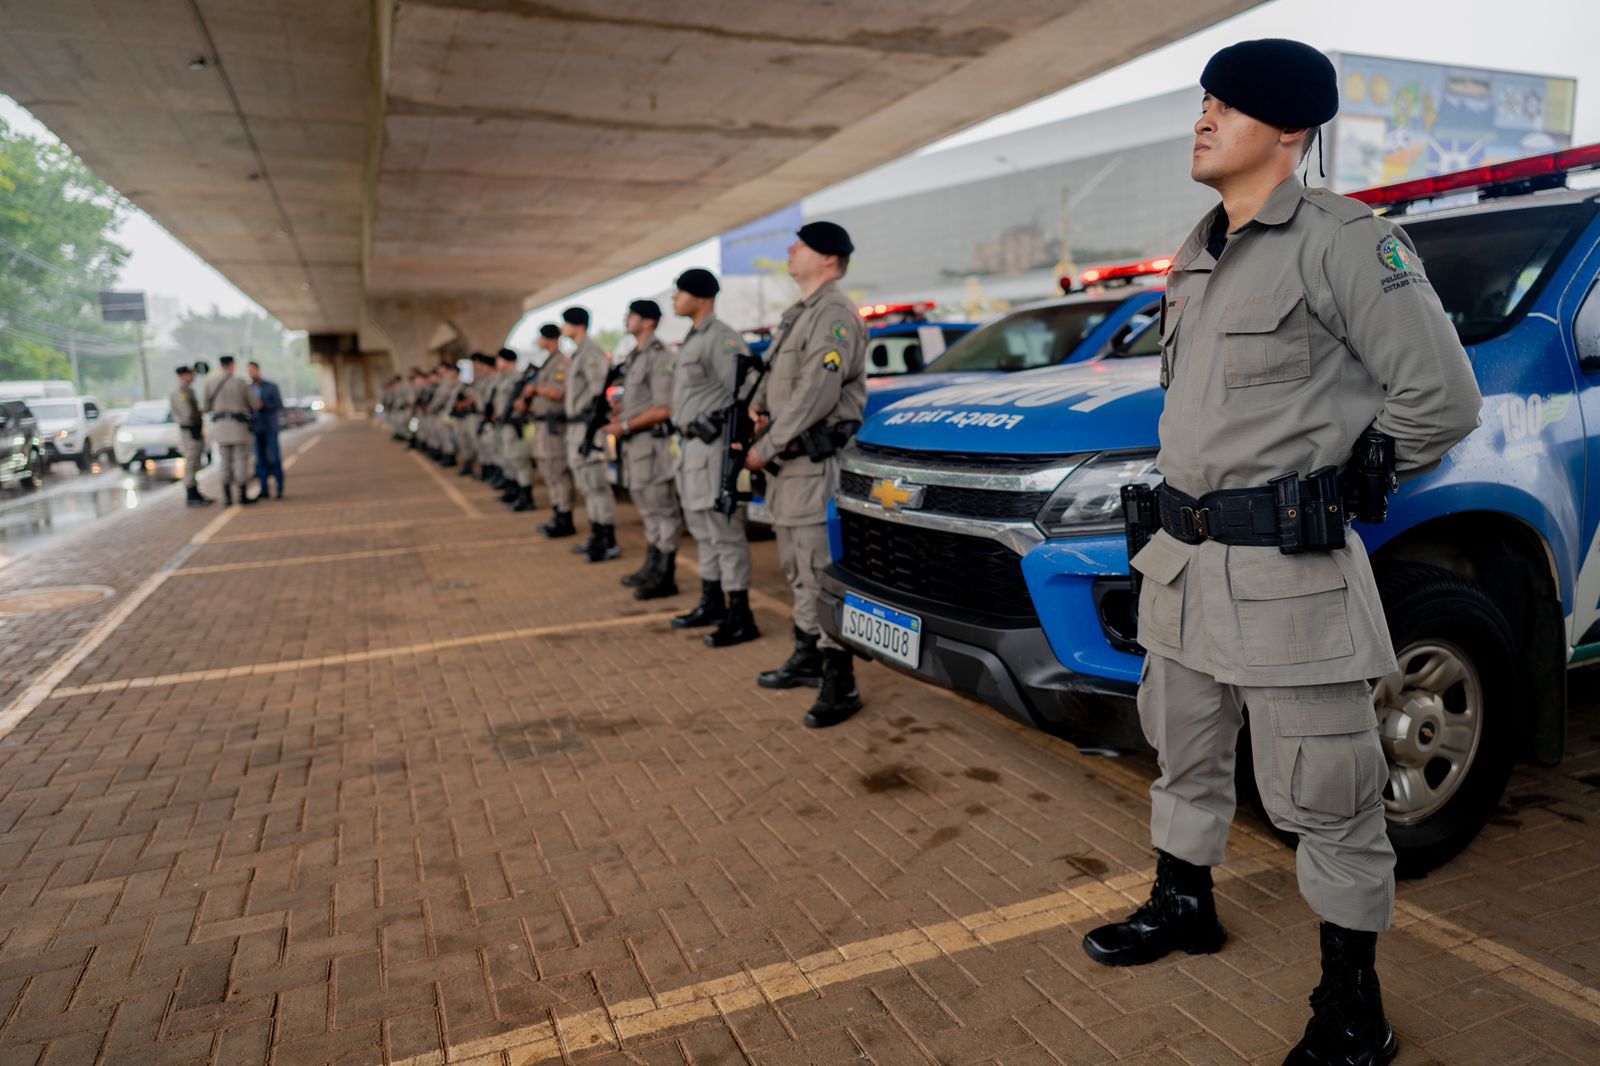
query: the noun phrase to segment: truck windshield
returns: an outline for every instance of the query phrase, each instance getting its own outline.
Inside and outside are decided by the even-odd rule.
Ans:
[[[75,401],[63,402],[50,402],[31,400],[29,405],[38,420],[73,419],[78,417],[78,406]]]
[[[1569,203],[1486,212],[1472,212],[1449,218],[1399,220],[1417,247],[1424,269],[1464,346],[1483,342],[1514,326],[1529,310],[1551,273],[1560,265],[1573,241],[1594,216],[1593,204]]]
[[[927,365],[929,372],[1018,371],[1053,365],[1067,358],[1091,331],[1102,323],[1120,302],[1107,300],[1064,304],[1014,312],[973,332],[954,345],[946,354]]]

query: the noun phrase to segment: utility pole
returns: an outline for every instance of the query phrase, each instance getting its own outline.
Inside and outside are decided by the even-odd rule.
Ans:
[[[142,398],[148,400],[152,399],[148,365],[145,346],[144,325],[141,321],[136,327],[138,338],[138,351],[142,382]]]
[[[72,378],[75,392],[81,393],[83,388],[80,374],[76,341],[76,332],[69,329],[67,335]]]

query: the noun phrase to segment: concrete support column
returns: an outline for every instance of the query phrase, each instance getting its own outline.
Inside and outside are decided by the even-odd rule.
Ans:
[[[446,321],[455,331],[465,356],[477,351],[492,354],[505,345],[507,335],[524,314],[521,298],[475,298],[468,300],[455,301],[448,311]]]

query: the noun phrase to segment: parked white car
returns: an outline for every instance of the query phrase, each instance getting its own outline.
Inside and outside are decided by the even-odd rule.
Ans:
[[[102,417],[100,405],[95,398],[86,396],[29,400],[28,404],[36,416],[47,458],[50,462],[69,461],[76,463],[81,471],[87,471],[98,456],[111,450],[111,427]]]
[[[135,403],[118,422],[112,446],[112,458],[126,470],[146,460],[159,460],[181,457],[180,442],[180,428],[172,416],[169,404],[165,401],[144,401]]]

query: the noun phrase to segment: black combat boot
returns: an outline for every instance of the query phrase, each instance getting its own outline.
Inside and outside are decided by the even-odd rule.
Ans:
[[[648,547],[645,561],[639,569],[622,577],[619,582],[626,587],[636,587],[649,583],[651,577],[656,569],[660,564],[662,553],[653,545]]]
[[[1320,928],[1322,980],[1309,998],[1313,1014],[1300,1041],[1287,1057],[1283,1066],[1383,1066],[1395,1058],[1399,1045],[1384,1014],[1379,981],[1375,971],[1376,932],[1354,931],[1325,921]]]
[[[649,579],[634,590],[634,599],[642,601],[675,596],[680,593],[675,578],[676,552],[658,552],[659,561],[655,570],[649,575]]]
[[[492,475],[486,480],[493,491],[503,491],[510,482],[510,479],[506,477],[504,472],[498,467],[494,467]]]
[[[515,480],[513,479],[507,481],[499,497],[500,501],[508,506],[514,504],[520,494],[521,488]]]
[[[442,467],[449,468],[453,468],[458,464],[454,452],[442,452],[439,462]]]
[[[1193,955],[1218,952],[1227,937],[1216,915],[1210,867],[1197,866],[1158,850],[1157,874],[1149,900],[1122,922],[1102,926],[1085,935],[1083,946],[1090,958],[1107,965],[1137,965],[1152,962],[1177,949]]]
[[[458,477],[472,477],[476,472],[476,460],[467,460],[462,463],[458,472]]]
[[[521,486],[515,499],[511,506],[513,512],[524,512],[533,510],[535,505],[531,486]]]
[[[239,503],[242,505],[248,505],[253,504],[262,498],[260,494],[253,496],[249,495],[248,485],[244,485],[240,487],[239,496]]]
[[[541,526],[541,530],[546,537],[553,539],[572,536],[577,532],[573,521],[572,512],[555,509],[552,521]]]
[[[802,686],[821,687],[823,659],[818,646],[819,635],[805,633],[796,627],[794,631],[795,643],[794,651],[786,662],[774,670],[766,671],[758,675],[758,685],[766,688],[781,689]]]
[[[676,629],[687,628],[695,628],[719,624],[726,614],[721,582],[702,580],[701,599],[695,608],[685,614],[676,616],[671,621],[671,627]]]
[[[826,728],[842,723],[860,710],[863,704],[854,676],[854,653],[844,649],[827,649],[822,651],[823,665],[820,689],[817,699],[802,721],[807,728]]]
[[[613,524],[593,524],[593,531],[587,546],[588,561],[594,563],[614,560],[620,557],[621,551],[615,539]]]
[[[232,486],[229,484],[224,484],[223,488],[224,496],[224,507],[232,506],[234,502]]]
[[[203,496],[197,486],[187,488],[186,499],[186,506],[203,506],[212,504],[214,500]]]
[[[749,606],[749,593],[745,590],[729,591],[726,615],[715,631],[705,636],[704,643],[709,647],[727,647],[759,639],[760,632]]]

